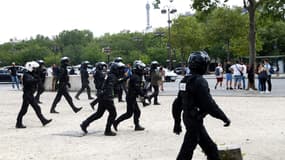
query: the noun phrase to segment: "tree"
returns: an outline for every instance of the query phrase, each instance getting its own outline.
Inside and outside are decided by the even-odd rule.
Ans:
[[[258,0],[260,1],[254,0],[243,0],[244,8],[248,12],[249,20],[249,37],[248,35],[249,43],[249,62],[250,66],[254,66],[255,68],[256,64],[255,62],[256,60],[256,29],[255,16],[256,10],[260,8],[261,13],[263,11],[264,15],[269,16],[280,17],[278,18],[284,17],[285,12],[284,11],[284,0],[277,1],[275,0]],[[215,1],[207,0],[191,0],[193,1],[192,8],[197,10],[200,11],[206,12],[210,12],[217,7],[220,3],[226,2],[229,0],[222,0],[224,1],[218,0],[213,0]],[[157,7],[160,3],[160,0],[154,0],[154,1],[153,5]],[[254,83],[250,85],[255,89],[255,87]]]

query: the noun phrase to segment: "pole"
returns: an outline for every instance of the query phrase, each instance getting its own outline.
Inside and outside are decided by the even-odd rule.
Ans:
[[[171,43],[170,45],[171,37],[171,32],[170,27],[171,23],[170,16],[170,10],[168,7],[168,46],[167,47],[168,51],[168,55],[169,65],[168,67],[171,71],[172,67],[172,62],[171,47]]]

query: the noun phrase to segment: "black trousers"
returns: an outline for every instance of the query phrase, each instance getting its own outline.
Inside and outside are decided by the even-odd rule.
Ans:
[[[18,112],[17,120],[17,124],[22,124],[22,120],[24,115],[27,113],[29,104],[31,105],[35,112],[37,116],[43,124],[44,121],[47,121],[45,117],[42,114],[40,106],[37,103],[37,102],[34,97],[32,93],[24,93],[23,96],[23,100],[21,108],[19,114]]]
[[[126,113],[122,114],[116,121],[117,124],[118,122],[118,124],[123,121],[130,118],[133,114],[134,116],[134,123],[136,126],[139,125],[139,120],[141,113],[141,112],[136,101],[136,97],[131,97],[127,96],[126,101],[127,99],[127,109]]]
[[[44,82],[40,82],[39,84],[38,82],[37,89],[37,93],[35,97],[36,101],[38,101],[39,103],[40,99],[40,95],[45,91],[44,84]]]
[[[107,110],[109,113],[109,115],[107,119],[107,123],[106,125],[105,132],[109,132],[111,131],[111,127],[113,123],[115,120],[117,114],[113,100],[105,100],[100,98],[99,100],[98,107],[97,111],[86,119],[83,123],[84,126],[87,126],[94,121],[102,117],[105,111]]]
[[[63,95],[73,110],[74,112],[77,109],[75,105],[73,103],[71,96],[70,96],[66,87],[66,85],[60,85],[58,89],[57,94],[52,104],[51,111],[54,111],[56,107],[56,106],[61,99],[61,98]]]
[[[91,98],[91,90],[89,84],[82,84],[82,85],[81,89],[77,92],[76,97],[79,97],[82,92],[86,89],[87,91],[88,98]]]
[[[158,101],[159,87],[158,85],[152,85],[152,86],[154,89],[154,91],[150,97],[152,97],[150,98],[154,97],[154,103],[157,103]]]
[[[190,118],[183,115],[183,120],[186,127],[186,131],[185,135],[184,140],[179,153],[177,157],[177,160],[191,160],[193,155],[193,152],[197,145],[199,145],[202,149],[206,155],[208,160],[220,160],[218,153],[217,145],[215,144],[208,134],[203,124],[203,120],[199,121],[194,118]]]
[[[270,93],[272,89],[271,76],[272,75],[268,75],[268,77],[266,81],[268,85],[268,91],[270,91]]]

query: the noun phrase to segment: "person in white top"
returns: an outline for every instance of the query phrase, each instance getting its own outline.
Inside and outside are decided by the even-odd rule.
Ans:
[[[239,89],[241,85],[241,77],[243,73],[242,71],[243,67],[239,64],[239,61],[235,61],[237,62],[230,67],[233,72],[234,80],[234,89]]]
[[[223,71],[222,64],[220,63],[217,64],[219,65],[215,68],[215,72],[216,80],[217,80],[215,86],[215,90],[217,87],[219,83],[221,88],[222,87],[223,77]]]
[[[241,76],[242,85],[242,89],[245,90],[245,82],[246,84],[245,79],[247,72],[247,66],[243,63],[245,62],[241,61],[242,72],[243,74]]]

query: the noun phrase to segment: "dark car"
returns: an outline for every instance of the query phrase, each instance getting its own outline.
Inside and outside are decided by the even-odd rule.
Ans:
[[[9,71],[8,68],[9,67],[4,67],[0,69],[0,82],[10,82],[8,83],[12,82],[11,76]],[[21,67],[20,67],[22,70],[18,72],[18,78],[21,84],[21,78],[24,71],[24,66],[23,68]]]

